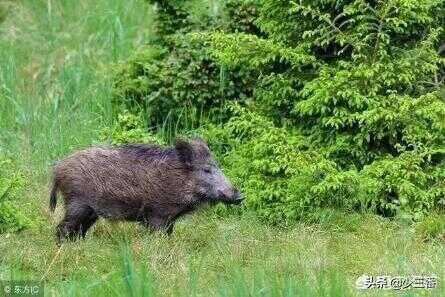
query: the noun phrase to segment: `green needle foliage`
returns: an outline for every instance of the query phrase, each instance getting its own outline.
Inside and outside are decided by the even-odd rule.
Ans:
[[[259,31],[254,22],[258,13],[255,2],[251,1],[241,4],[237,1],[204,1],[151,1],[157,10],[155,25],[157,34],[146,47],[140,49],[128,60],[116,67],[114,90],[114,105],[119,109],[123,106],[132,111],[143,109],[147,115],[149,128],[159,129],[171,123],[181,129],[191,126],[184,123],[188,120],[199,122],[203,119],[209,119],[213,121],[224,121],[229,117],[221,109],[227,101],[246,101],[253,96],[253,81],[258,75],[255,70],[248,70],[241,67],[235,67],[229,71],[223,66],[219,65],[209,51],[210,46],[208,42],[197,40],[189,33],[199,31],[206,32],[220,29],[229,32],[255,32]]]
[[[295,218],[297,213],[338,203],[347,208],[371,209],[383,215],[392,216],[397,214],[417,218],[434,208],[444,209],[445,181],[445,103],[440,97],[440,90],[445,78],[445,59],[439,55],[438,50],[444,38],[445,1],[316,1],[266,1],[262,2],[257,24],[264,33],[264,37],[243,33],[228,34],[224,33],[196,34],[196,38],[210,40],[214,56],[224,67],[242,67],[246,69],[255,69],[261,73],[254,88],[254,103],[250,109],[266,118],[272,127],[233,150],[243,164],[237,164],[234,168],[254,166],[246,177],[236,173],[246,184],[247,193],[252,191],[250,203],[274,221],[276,216]],[[308,162],[292,156],[306,154],[320,156]],[[304,175],[305,163],[310,167],[321,167],[319,176],[310,170]],[[301,180],[301,174],[307,177]],[[265,167],[273,169],[264,171]]]

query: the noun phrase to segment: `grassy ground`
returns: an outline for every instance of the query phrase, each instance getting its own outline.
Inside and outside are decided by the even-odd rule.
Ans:
[[[303,296],[379,296],[383,294],[399,296],[393,292],[376,291],[365,294],[357,292],[354,284],[357,277],[363,274],[376,275],[390,275],[435,274],[443,279],[443,265],[445,258],[443,245],[419,242],[404,226],[371,216],[349,217],[334,216],[323,225],[310,225],[298,224],[292,228],[282,229],[268,227],[249,216],[222,218],[215,217],[208,209],[197,214],[186,218],[177,225],[174,233],[169,237],[158,234],[148,234],[143,228],[133,224],[100,222],[86,239],[75,244],[64,245],[60,250],[54,245],[53,224],[44,225],[40,230],[30,230],[19,234],[3,235],[0,248],[3,273],[16,279],[25,278],[45,280],[49,296],[116,296],[129,295],[140,296],[142,290],[157,292],[161,296],[295,296],[299,293]],[[401,296],[443,296],[443,289],[429,292],[416,290],[406,292]],[[348,227],[338,227],[347,222]]]
[[[144,1],[129,0],[33,1],[0,1],[0,18],[7,10],[7,17],[0,27],[0,149],[10,152],[29,174],[28,192],[17,202],[25,213],[36,221],[33,227],[20,233],[0,235],[0,280],[21,279],[41,280],[46,282],[46,296],[138,296],[155,294],[161,296],[417,296],[445,296],[444,278],[445,251],[443,242],[425,242],[419,239],[411,226],[369,215],[346,215],[332,212],[319,224],[299,224],[285,228],[267,226],[248,214],[242,216],[217,217],[209,208],[181,220],[170,238],[159,234],[149,234],[136,224],[100,222],[84,240],[58,248],[55,244],[53,232],[62,210],[58,209],[54,217],[47,212],[48,174],[51,163],[72,150],[97,141],[100,130],[111,123],[110,93],[110,64],[126,57],[150,35],[152,13]],[[413,290],[401,292],[371,290],[363,293],[355,289],[355,279],[362,274],[375,275],[438,275],[440,288],[431,291]]]

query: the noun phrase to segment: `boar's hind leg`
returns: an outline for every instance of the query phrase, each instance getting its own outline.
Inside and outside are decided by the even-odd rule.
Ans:
[[[92,208],[86,205],[67,205],[65,216],[63,220],[60,223],[57,228],[57,234],[58,242],[60,243],[67,239],[72,240],[76,240],[80,236],[85,237],[86,233],[91,226],[95,223],[97,219],[97,215]]]

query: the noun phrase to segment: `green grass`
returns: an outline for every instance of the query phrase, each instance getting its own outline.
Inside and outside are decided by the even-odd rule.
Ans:
[[[6,278],[44,279],[49,295],[76,296],[133,296],[140,296],[141,290],[154,291],[161,296],[287,296],[380,296],[384,293],[389,296],[400,296],[392,291],[371,291],[367,294],[358,293],[353,282],[362,274],[377,275],[385,274],[392,275],[435,274],[442,280],[444,275],[445,252],[442,244],[419,242],[406,226],[373,216],[362,216],[360,221],[355,223],[355,231],[339,230],[335,221],[309,225],[300,224],[284,229],[264,225],[256,219],[247,215],[240,217],[216,217],[210,209],[204,209],[198,213],[181,220],[170,237],[160,234],[150,234],[137,224],[100,222],[85,239],[76,243],[66,244],[59,250],[54,243],[53,231],[55,222],[51,218],[37,230],[28,230],[18,234],[2,235],[0,270]],[[444,289],[430,291],[407,291],[401,296],[408,296],[412,293],[428,296],[443,296]]]
[[[0,148],[12,151],[25,163],[32,165],[45,173],[50,162],[65,154],[74,148],[89,145],[95,139],[99,129],[109,123],[111,114],[110,95],[110,64],[130,55],[133,49],[144,42],[150,33],[152,16],[151,11],[144,1],[33,1],[14,1],[1,3],[10,12],[1,27],[0,36],[0,123]]]
[[[0,234],[0,280],[23,279],[41,280],[46,283],[46,296],[347,296],[444,296],[445,252],[443,241],[417,237],[412,226],[368,215],[346,215],[333,212],[314,222],[282,228],[267,226],[251,215],[218,217],[209,208],[181,220],[170,237],[159,234],[150,234],[137,224],[100,221],[84,240],[65,245],[59,250],[54,241],[54,228],[63,213],[60,207],[54,216],[47,211],[50,164],[71,151],[98,141],[100,129],[110,125],[112,114],[110,102],[111,96],[110,65],[129,56],[131,52],[150,37],[152,13],[145,1],[128,0],[34,1],[1,1],[0,4],[0,61],[0,149],[12,154],[29,176],[27,191],[16,203],[35,222],[33,227],[22,232]],[[393,275],[434,274],[439,277],[439,288],[431,291],[412,290],[404,292],[380,291],[359,292],[355,288],[355,279],[362,274],[376,275],[385,274]],[[431,228],[427,225],[420,230]]]

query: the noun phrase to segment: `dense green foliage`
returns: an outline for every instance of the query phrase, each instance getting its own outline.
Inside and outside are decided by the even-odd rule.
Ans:
[[[418,220],[423,213],[436,208],[440,208],[444,198],[443,175],[443,168],[432,166],[426,157],[413,152],[404,152],[400,156],[383,158],[376,161],[360,170],[354,168],[344,169],[319,151],[311,149],[307,137],[288,129],[273,126],[272,122],[266,118],[255,113],[238,110],[223,128],[214,126],[206,127],[201,131],[210,141],[212,147],[220,155],[227,172],[242,189],[248,198],[245,205],[248,209],[253,209],[261,216],[271,222],[280,224],[309,216],[326,208],[334,208],[352,211],[370,210],[380,214],[392,216],[399,212],[410,217],[415,215]]]
[[[156,12],[155,31],[156,32],[155,41],[173,49],[175,47],[168,38],[172,35],[186,34],[195,31],[206,31],[214,29],[221,29],[227,32],[244,32],[254,34],[261,34],[260,30],[255,23],[259,13],[258,9],[260,2],[259,0],[224,0],[220,1],[204,0],[188,0],[184,1],[170,0],[148,0],[149,3],[153,4]]]
[[[155,25],[156,29],[156,37],[158,41],[163,42],[165,37],[175,33],[175,32],[180,31],[186,32],[190,30],[192,25],[188,17],[187,8],[184,4],[184,1],[178,0],[169,1],[165,0],[149,0],[149,4],[154,4],[156,11],[156,21]]]
[[[157,143],[161,144],[162,140],[158,137],[147,132],[145,128],[145,124],[140,115],[138,116],[133,114],[126,110],[122,111],[124,112],[118,114],[117,118],[111,127],[102,128],[100,138],[101,142],[105,142],[113,144],[141,143]]]
[[[222,121],[227,119],[228,115],[220,111],[226,101],[245,101],[253,95],[253,81],[258,75],[254,69],[246,70],[240,66],[229,71],[216,63],[213,57],[209,52],[209,43],[201,40],[194,40],[188,32],[205,29],[210,30],[223,29],[228,32],[235,32],[239,31],[254,32],[258,30],[253,23],[254,17],[257,13],[255,2],[250,1],[239,7],[235,5],[236,1],[228,1],[223,3],[228,7],[227,14],[218,13],[221,9],[220,5],[212,2],[212,7],[198,9],[203,1],[159,1],[155,1],[158,10],[156,25],[158,39],[149,44],[146,48],[140,49],[131,59],[117,67],[114,102],[117,107],[122,105],[131,110],[142,108],[147,114],[149,127],[158,128],[170,123],[181,128],[193,126],[184,124],[186,122],[201,122],[201,119],[210,119],[214,121]]]
[[[211,117],[217,119],[226,116],[219,111],[226,100],[241,100],[249,97],[252,93],[252,89],[248,87],[250,75],[241,71],[235,71],[227,73],[214,63],[203,44],[189,41],[188,36],[176,36],[172,41],[176,49],[170,53],[163,48],[159,49],[149,48],[138,53],[124,65],[120,67],[119,73],[116,83],[116,100],[118,104],[123,103],[128,109],[143,108],[147,113],[150,127],[159,128],[168,121],[179,125],[182,129],[186,120],[192,121],[196,119]],[[213,110],[212,107],[219,107]]]
[[[255,89],[255,110],[287,131],[280,139],[300,139],[297,144],[280,146],[286,153],[286,157],[304,152],[323,156],[327,161],[313,160],[318,164],[334,164],[322,170],[324,178],[316,182],[315,188],[305,187],[306,191],[319,193],[321,197],[311,194],[315,201],[309,204],[313,207],[340,200],[349,208],[354,207],[354,199],[362,206],[386,215],[402,214],[417,218],[434,208],[444,209],[445,181],[445,105],[438,93],[444,79],[443,72],[445,60],[437,53],[443,35],[445,1],[384,1],[373,3],[358,1],[347,3],[339,1],[300,2],[276,1],[264,1],[257,22],[268,38],[245,34],[214,33],[203,37],[210,38],[214,54],[223,65],[262,70]],[[261,183],[263,191],[273,191],[260,200],[272,208],[274,195],[280,192],[272,182]],[[273,139],[263,141],[264,151],[271,149],[269,155],[278,167],[280,163],[279,153],[273,149],[278,142]],[[282,214],[299,204],[289,202],[289,192],[280,195]],[[250,154],[244,154],[244,167],[256,160],[266,162],[264,153]],[[269,180],[271,175],[252,168],[246,182],[258,180],[254,172]],[[303,183],[287,178],[286,188],[279,185],[279,189],[298,187]],[[304,168],[304,162],[296,160],[295,168]],[[261,146],[260,137],[250,145]],[[255,186],[247,186],[252,192]]]
[[[330,1],[325,5],[315,3],[311,5],[286,3],[281,6],[275,1],[265,1],[259,22],[270,38],[265,39],[243,34],[215,34],[211,36],[217,57],[226,65],[243,65],[247,68],[267,67],[271,64],[281,68],[263,72],[263,76],[257,87],[256,99],[263,105],[281,115],[277,120],[284,117],[300,128],[313,144],[323,149],[328,156],[345,165],[353,164],[359,167],[387,154],[395,155],[404,150],[434,148],[443,144],[444,136],[444,106],[437,96],[438,85],[433,83],[445,61],[436,53],[442,29],[439,24],[443,15],[443,2],[427,1],[422,5],[408,1],[382,2],[374,5],[357,2],[347,5]],[[336,26],[331,18],[342,24],[341,31],[337,32]],[[416,31],[419,23],[424,23],[421,36]],[[293,19],[284,24],[282,29],[278,23],[283,19]]]
[[[25,185],[25,177],[14,165],[11,159],[5,156],[0,154],[0,233],[14,231],[18,231],[29,225],[29,220],[22,214],[17,205],[16,200],[23,192]]]

